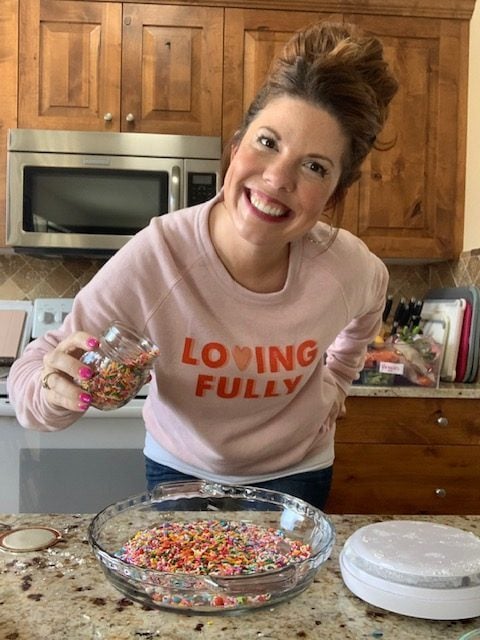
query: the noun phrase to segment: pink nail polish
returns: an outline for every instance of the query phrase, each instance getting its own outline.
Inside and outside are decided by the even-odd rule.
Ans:
[[[84,404],[86,403],[79,402],[78,404],[78,408],[83,411],[87,410],[89,408],[89,404]]]
[[[92,371],[87,367],[81,367],[79,370],[79,377],[82,379],[87,379],[91,378],[92,374]]]
[[[79,399],[81,403],[87,404],[87,405],[91,403],[92,399],[90,395],[86,393],[80,393],[79,395]]]
[[[99,342],[96,338],[92,337],[91,337],[87,339],[87,343],[86,343],[89,348],[93,349],[99,346]]]

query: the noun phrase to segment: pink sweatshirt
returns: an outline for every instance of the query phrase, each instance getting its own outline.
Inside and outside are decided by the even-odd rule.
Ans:
[[[43,431],[63,430],[83,415],[48,405],[41,387],[40,374],[44,354],[73,331],[83,330],[97,336],[115,318],[148,335],[161,348],[143,415],[149,438],[178,463],[180,470],[195,469],[218,477],[284,476],[312,459],[317,469],[333,463],[334,417],[328,415],[339,402],[338,386],[347,394],[352,381],[362,367],[365,349],[380,328],[388,277],[386,268],[358,238],[342,230],[328,251],[311,240],[324,229],[320,224],[309,236],[292,244],[287,282],[281,292],[255,293],[234,282],[217,256],[208,234],[208,215],[212,202],[156,218],[113,256],[76,297],[73,308],[60,329],[32,342],[11,368],[7,388],[22,426]]]

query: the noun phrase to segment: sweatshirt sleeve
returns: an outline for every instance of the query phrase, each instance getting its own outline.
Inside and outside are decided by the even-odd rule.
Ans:
[[[83,412],[73,412],[48,404],[41,383],[41,373],[45,354],[52,350],[66,337],[77,331],[86,331],[97,338],[113,320],[122,320],[143,334],[151,309],[152,299],[139,293],[147,287],[156,267],[155,253],[152,249],[154,241],[155,231],[147,227],[122,248],[103,266],[86,286],[76,296],[72,309],[59,329],[48,333],[30,343],[19,358],[12,365],[7,381],[7,390],[18,420],[23,427],[39,431],[52,431],[65,429],[83,416]]]
[[[326,364],[335,381],[340,387],[347,394],[353,380],[357,379],[364,365],[364,360],[367,347],[381,330],[383,312],[388,283],[388,272],[383,262],[370,252],[361,275],[362,280],[361,287],[357,281],[355,293],[350,289],[350,296],[354,301],[355,309],[352,313],[353,317],[327,350],[326,359]]]
[[[20,358],[15,361],[10,370],[7,380],[7,389],[9,398],[15,409],[17,419],[23,427],[39,431],[53,431],[65,428],[72,424],[81,417],[82,413],[72,412],[48,404],[41,386],[41,373],[43,365],[43,358],[45,354],[54,349],[61,340],[67,334],[60,330],[55,332],[51,332],[43,337],[35,340],[28,345]]]

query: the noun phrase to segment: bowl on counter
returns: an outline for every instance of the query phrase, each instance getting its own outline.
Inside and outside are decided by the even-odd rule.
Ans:
[[[331,521],[322,511],[299,499],[283,493],[253,487],[226,485],[200,480],[197,481],[160,483],[152,491],[109,505],[91,520],[88,532],[89,543],[108,580],[128,598],[150,607],[185,613],[226,614],[252,610],[290,599],[302,592],[312,583],[317,572],[330,555],[335,541],[335,530]]]

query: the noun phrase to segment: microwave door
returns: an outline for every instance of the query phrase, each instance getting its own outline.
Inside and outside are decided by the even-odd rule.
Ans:
[[[151,218],[185,206],[184,159],[147,157],[17,152],[9,156],[9,191],[7,216],[9,244],[15,247],[42,247],[56,249],[116,250],[138,231],[148,225]]]

